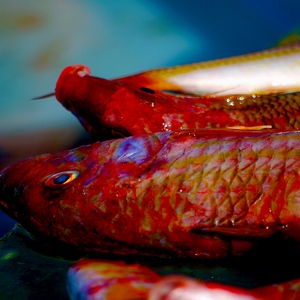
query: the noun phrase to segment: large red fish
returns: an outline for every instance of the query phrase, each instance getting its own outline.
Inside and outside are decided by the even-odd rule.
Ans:
[[[55,93],[58,100],[65,108],[74,113],[89,132],[101,139],[105,139],[110,131],[125,136],[165,131],[171,131],[185,129],[239,127],[264,127],[280,129],[300,129],[300,93],[269,95],[252,95],[219,97],[209,96],[196,97],[186,96],[178,96],[169,94],[143,87],[90,76],[90,71],[86,66],[76,65],[64,69],[58,80]]]
[[[299,155],[300,143],[300,132],[266,133],[235,133],[224,131],[206,131],[186,131],[157,133],[101,142],[56,154],[46,154],[25,160],[7,168],[0,173],[0,208],[20,223],[32,233],[54,238],[87,251],[111,252],[120,254],[139,253],[162,255],[169,253],[180,256],[203,257],[225,257],[231,253],[238,254],[251,247],[252,243],[262,238],[268,237],[278,230],[292,235],[298,229],[300,220],[300,181],[299,177],[300,163]]]

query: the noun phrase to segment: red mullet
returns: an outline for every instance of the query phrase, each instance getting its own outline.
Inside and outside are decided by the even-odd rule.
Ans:
[[[56,87],[56,96],[59,102],[68,110],[75,114],[86,129],[88,131],[101,140],[105,139],[111,131],[122,136],[126,136],[149,133],[187,129],[214,128],[255,128],[273,128],[283,130],[300,129],[300,93],[268,95],[253,95],[217,97],[211,96],[196,97],[172,95],[144,87],[107,80],[91,76],[88,67],[78,65],[65,68],[58,80]]]
[[[7,168],[0,173],[0,207],[31,232],[56,239],[87,251],[110,252],[124,254],[146,254],[163,255],[167,253],[180,256],[203,257],[213,258],[242,253],[251,247],[252,243],[280,231],[288,234],[296,238],[300,220],[300,182],[299,178],[300,162],[299,154],[300,144],[300,135],[299,131],[273,133],[265,132],[239,133],[228,131],[201,130],[157,133],[101,142],[56,154],[47,154],[25,160]]]

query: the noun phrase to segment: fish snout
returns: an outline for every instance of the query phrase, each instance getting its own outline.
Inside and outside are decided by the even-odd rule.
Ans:
[[[37,176],[40,164],[44,159],[46,155],[41,155],[36,157],[27,159],[7,167],[0,172],[0,209],[11,217],[15,219],[17,218],[17,212],[22,201],[24,195],[24,190],[28,184],[30,182]]]

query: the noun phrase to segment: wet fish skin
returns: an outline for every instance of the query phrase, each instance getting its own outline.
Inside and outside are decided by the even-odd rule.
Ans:
[[[288,94],[264,95],[252,95],[217,97],[212,95],[199,97],[183,96],[177,96],[153,90],[137,85],[131,85],[91,76],[88,67],[81,65],[76,65],[65,68],[58,79],[56,87],[56,96],[59,102],[68,110],[74,113],[88,132],[102,140],[112,131],[121,136],[126,136],[165,131],[172,131],[186,129],[241,127],[265,126],[278,129],[289,130],[300,128],[300,92]]]
[[[253,242],[268,237],[278,230],[289,234],[289,229],[299,227],[300,213],[299,204],[300,132],[241,132],[221,130],[217,131],[193,131],[164,132],[96,143],[59,153],[39,156],[22,161],[3,170],[0,174],[0,208],[24,226],[30,232],[55,239],[75,246],[82,250],[126,254],[172,255],[198,257],[224,257],[232,254],[239,254],[249,249]]]

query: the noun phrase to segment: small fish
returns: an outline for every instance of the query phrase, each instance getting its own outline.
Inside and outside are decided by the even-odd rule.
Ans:
[[[296,300],[300,298],[300,279],[292,280],[288,282],[279,283],[252,289],[246,289],[214,282],[205,282],[187,277],[182,275],[169,275],[163,278],[150,269],[138,264],[126,264],[121,261],[117,262],[93,259],[84,259],[75,263],[69,268],[67,276],[67,288],[70,299],[94,300],[98,299],[109,300],[130,300],[134,299],[147,300],[196,300],[200,299],[213,300]]]
[[[277,231],[299,241],[300,201],[299,153],[300,145],[300,132],[250,132],[223,130],[165,132],[100,142],[55,154],[47,154],[27,159],[4,169],[0,174],[0,208],[36,236],[48,237],[76,246],[79,250],[124,254],[168,255],[215,258],[242,254],[262,239],[269,237]]]
[[[186,129],[213,128],[237,128],[256,129],[269,127],[283,130],[300,129],[300,93],[272,95],[231,96],[225,97],[205,96],[201,97],[179,96],[164,93],[143,87],[130,85],[91,76],[88,67],[81,65],[76,65],[65,68],[59,78],[56,87],[56,96],[59,102],[68,110],[75,114],[87,131],[99,139],[104,140],[112,132],[121,136],[126,136],[165,131],[172,131]]]
[[[277,47],[271,49],[244,55],[186,65],[149,70],[138,74],[116,79],[125,83],[139,84],[148,88],[163,90],[169,90],[200,95],[213,94],[222,95],[245,94],[263,94],[293,92],[300,90],[300,42],[295,44]]]
[[[90,300],[103,299],[111,300],[148,299],[149,291],[153,284],[161,280],[160,276],[150,269],[137,264],[127,264],[121,261],[108,261],[92,259],[85,259],[77,262],[69,268],[67,276],[67,288],[68,294],[71,300],[81,299],[84,300]]]

